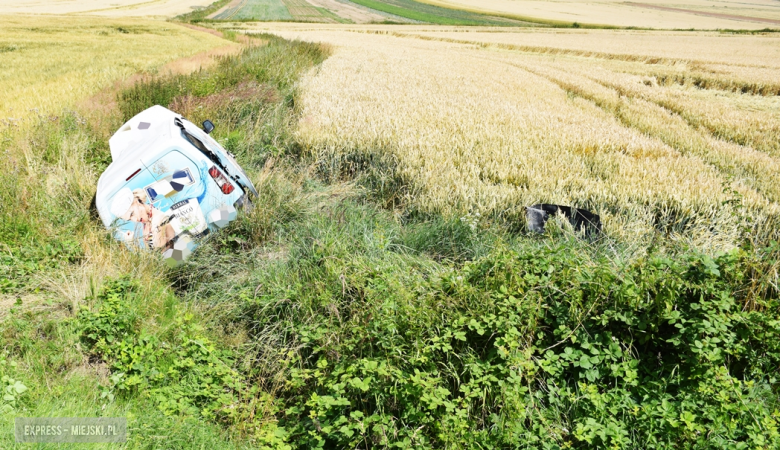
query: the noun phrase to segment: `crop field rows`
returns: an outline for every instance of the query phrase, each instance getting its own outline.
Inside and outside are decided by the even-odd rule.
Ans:
[[[775,0],[755,0],[748,3],[731,0],[722,0],[715,3],[707,0],[655,0],[651,2],[628,2],[617,0],[602,0],[587,3],[565,0],[546,1],[536,0],[295,0],[291,3],[283,0],[234,0],[215,12],[206,0],[118,0],[110,2],[104,0],[45,2],[37,0],[0,0],[0,14],[70,14],[124,17],[172,17],[178,15],[191,16],[192,12],[207,11],[203,16],[219,20],[305,21],[309,22],[378,23],[383,21],[439,24],[446,25],[488,25],[507,26],[549,25],[567,27],[631,27],[665,29],[761,29],[780,25],[780,7]],[[305,8],[297,12],[285,8]]]
[[[223,9],[214,13],[211,17],[215,19],[222,20],[290,20],[293,18],[286,6],[281,0],[234,0]]]
[[[397,162],[399,175],[415,188],[403,201],[422,211],[459,215],[475,213],[504,220],[519,220],[524,205],[543,202],[581,206],[602,213],[607,231],[631,241],[652,235],[658,227],[704,247],[728,248],[738,233],[733,211],[725,205],[736,195],[754,216],[764,238],[775,238],[780,217],[780,191],[775,179],[780,171],[780,99],[774,94],[780,69],[762,61],[761,52],[778,44],[775,36],[703,36],[695,49],[669,48],[652,55],[628,55],[599,49],[600,35],[591,36],[592,49],[560,45],[558,34],[529,32],[483,33],[413,28],[390,32],[381,27],[307,30],[278,25],[268,29],[283,36],[326,42],[339,48],[322,69],[303,83],[303,116],[300,134],[313,154],[331,155],[380,154]],[[625,38],[650,44],[674,35],[625,33]],[[560,41],[579,37],[579,45],[588,47],[588,35],[562,35]],[[729,55],[732,48],[751,46],[756,50]],[[544,38],[548,45],[523,45]]]
[[[693,36],[673,33],[659,33],[653,36],[654,42],[646,41],[646,35],[624,33],[617,43],[607,33],[598,31],[557,33],[553,36],[543,31],[526,33],[466,31],[462,29],[458,32],[435,32],[423,31],[410,34],[394,32],[393,35],[495,48],[494,49],[544,54],[552,56],[561,55],[593,58],[599,60],[632,62],[641,64],[625,64],[619,69],[638,75],[652,76],[656,83],[690,85],[704,89],[770,96],[780,95],[780,83],[777,77],[777,71],[780,67],[780,52],[775,44],[777,40],[769,38],[750,40],[749,50],[740,44],[740,39],[719,39],[717,43],[723,51],[717,54],[710,51],[715,42],[712,35]],[[676,40],[685,36],[686,46],[674,46]],[[666,46],[676,49],[670,52],[665,50]]]
[[[316,6],[305,0],[235,0],[209,17],[219,20],[290,20],[304,22],[332,23],[351,22],[351,20],[345,19],[325,8]]]
[[[232,2],[223,9],[215,13],[212,17],[218,19],[224,19],[226,20],[235,18],[240,11],[247,6],[249,0],[239,0]]]
[[[319,8],[304,0],[282,0],[295,21],[310,22],[338,23],[340,18],[334,14],[330,13],[323,8]]]
[[[579,24],[606,25],[628,27],[644,27],[674,29],[760,29],[768,27],[776,27],[780,22],[780,6],[772,0],[757,0],[749,3],[727,0],[715,2],[704,0],[657,0],[649,2],[628,2],[617,0],[601,0],[587,3],[563,0],[550,1],[530,0],[421,0],[422,3],[448,8],[458,9],[477,13],[497,15],[523,20],[537,21],[564,25],[576,20]]]
[[[449,25],[521,26],[533,25],[532,23],[510,18],[471,12],[432,5],[412,0],[355,0],[342,2],[341,0],[235,0],[209,17],[218,20],[241,20],[250,19],[266,21],[280,20],[284,21],[291,20],[303,22],[335,23],[366,22],[379,22],[387,20],[394,22],[429,23]]]
[[[777,25],[780,21],[780,7],[768,0],[759,0],[756,4],[747,5],[733,1],[720,2],[716,7],[702,0],[687,0],[682,4],[663,1],[652,3],[605,1],[586,4],[562,1],[544,2],[533,0],[492,0],[487,2],[470,0],[324,0],[236,0],[229,9],[233,12],[231,17],[223,11],[211,17],[222,20],[234,18],[265,20],[291,20],[279,5],[285,4],[295,20],[313,22],[331,22],[336,21],[362,23],[384,21],[423,23],[446,25],[531,26],[542,24],[569,27],[591,26],[602,27],[632,27],[722,29],[760,29]],[[354,15],[357,5],[364,11]]]
[[[504,26],[525,26],[532,25],[532,23],[510,18],[483,14],[457,9],[446,8],[412,0],[350,0],[354,3],[373,9],[415,21],[446,25],[481,25]]]

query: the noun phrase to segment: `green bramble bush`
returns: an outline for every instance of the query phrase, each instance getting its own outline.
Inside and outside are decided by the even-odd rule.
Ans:
[[[0,399],[0,415],[16,413],[19,406],[19,399],[29,388],[17,378],[16,372],[17,362],[10,360],[8,352],[4,352],[0,357],[0,395],[3,395]]]
[[[394,216],[377,205],[391,205],[405,183],[392,175],[392,165],[378,157],[313,162],[313,172],[304,167],[306,154],[294,144],[289,126],[295,98],[292,79],[326,56],[325,50],[270,38],[269,48],[248,49],[240,58],[223,62],[216,71],[146,83],[124,93],[119,102],[126,117],[154,103],[195,101],[198,115],[248,79],[274,87],[280,96],[263,100],[262,110],[231,104],[216,133],[249,171],[257,171],[272,158],[288,157],[278,170],[265,165],[255,210],[203,244],[186,264],[165,274],[183,300],[215,313],[208,326],[247,334],[242,348],[228,352],[185,316],[163,331],[147,328],[133,310],[139,300],[133,283],[121,280],[108,284],[92,310],[78,313],[82,339],[89,352],[109,365],[112,375],[104,397],[147,395],[165,415],[201,417],[252,434],[254,443],[274,448],[399,448],[494,449],[633,448],[637,449],[780,448],[777,375],[780,370],[780,305],[776,274],[780,253],[777,244],[761,250],[750,245],[713,257],[667,242],[639,258],[618,244],[590,244],[562,233],[531,237],[485,228],[479,216],[453,220],[442,217]],[[367,194],[343,194],[339,181],[361,181]],[[307,64],[273,65],[290,53]]]
[[[203,332],[202,328],[194,323],[191,314],[176,318],[170,332],[154,334],[143,329],[138,318],[133,312],[132,303],[139,300],[134,293],[135,283],[126,278],[110,281],[98,295],[96,310],[82,309],[76,317],[81,340],[93,355],[105,361],[111,370],[110,385],[102,396],[112,402],[115,395],[142,395],[151,398],[160,410],[166,415],[193,415],[228,424],[234,424],[246,419],[246,405],[239,402],[239,396],[263,397],[256,390],[247,385],[239,373],[232,368],[232,353],[219,349]]]
[[[751,255],[742,249],[714,257],[686,252],[674,257],[654,255],[630,263],[612,262],[578,242],[569,242],[501,248],[484,257],[436,276],[420,271],[412,275],[398,267],[345,263],[339,280],[326,261],[343,255],[321,251],[310,255],[300,289],[286,290],[288,301],[280,302],[278,296],[244,297],[255,326],[280,325],[296,350],[284,354],[288,377],[281,393],[286,408],[279,418],[297,448],[774,448],[780,446],[777,376],[780,365],[780,325],[777,292],[748,309],[742,295],[750,273]]]

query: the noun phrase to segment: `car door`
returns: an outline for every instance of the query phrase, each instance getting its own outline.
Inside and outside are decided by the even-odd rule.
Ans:
[[[196,161],[177,149],[172,149],[161,154],[157,159],[149,162],[147,168],[155,179],[144,187],[149,203],[152,207],[153,220],[158,230],[158,242],[162,242],[172,232],[175,237],[185,233],[195,236],[199,235],[205,231],[208,225],[205,218],[205,212],[201,204],[207,196],[207,176],[208,165],[204,162]],[[163,231],[158,228],[167,224],[172,228]]]

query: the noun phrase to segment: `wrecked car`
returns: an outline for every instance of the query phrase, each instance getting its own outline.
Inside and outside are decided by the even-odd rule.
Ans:
[[[250,196],[256,196],[257,192],[246,174],[231,155],[208,134],[215,128],[211,121],[205,121],[202,129],[170,110],[158,105],[144,110],[122,125],[109,141],[112,162],[101,176],[98,182],[95,205],[102,222],[115,238],[129,245],[161,251],[169,265],[174,265],[186,259],[195,246],[198,239],[225,226],[236,217],[236,209],[250,205]]]

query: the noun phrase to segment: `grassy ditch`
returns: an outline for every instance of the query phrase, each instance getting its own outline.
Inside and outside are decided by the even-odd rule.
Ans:
[[[747,235],[743,246],[727,254],[707,255],[658,241],[643,249],[627,242],[583,240],[563,223],[553,222],[544,236],[514,234],[475,215],[408,217],[394,200],[406,184],[382,155],[360,160],[317,160],[296,141],[296,81],[328,56],[328,48],[264,35],[262,43],[196,74],[146,79],[118,95],[116,117],[98,123],[74,113],[41,119],[39,126],[25,133],[5,130],[9,170],[0,175],[2,204],[16,206],[1,211],[3,301],[12,303],[0,326],[4,352],[0,364],[4,392],[2,423],[8,429],[15,415],[128,415],[133,436],[125,448],[634,448],[775,448],[780,444],[777,372],[780,367],[779,247],[753,248]],[[108,162],[107,136],[124,120],[154,103],[170,106],[195,122],[209,118],[218,126],[213,135],[234,153],[259,190],[254,209],[222,232],[211,236],[185,265],[169,270],[152,254],[130,252],[108,238],[88,209],[95,181]],[[14,446],[6,435],[0,447]]]

